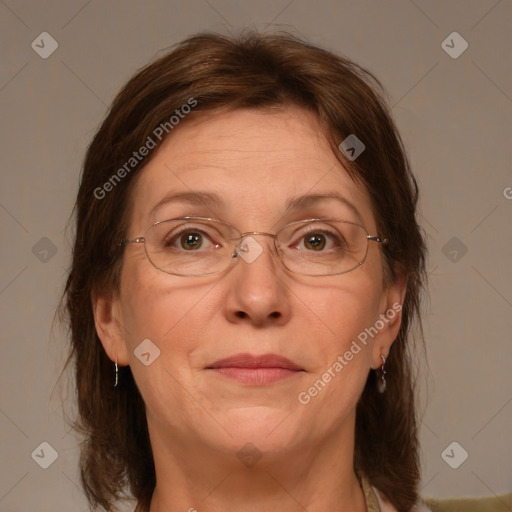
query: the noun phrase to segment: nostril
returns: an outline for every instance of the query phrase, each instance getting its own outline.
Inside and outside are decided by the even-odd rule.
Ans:
[[[281,315],[281,313],[277,311],[272,312],[269,316],[270,316],[274,318],[279,318]]]
[[[244,318],[248,315],[244,312],[242,311],[238,311],[240,312],[237,312],[237,316],[241,318]]]

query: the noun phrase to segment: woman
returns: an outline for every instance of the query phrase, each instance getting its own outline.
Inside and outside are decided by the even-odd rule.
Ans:
[[[289,36],[251,34],[234,39],[207,33],[187,39],[163,57],[138,72],[120,92],[87,151],[76,207],[76,238],[64,304],[69,317],[79,412],[76,428],[85,435],[81,458],[82,483],[91,505],[111,512],[125,490],[137,500],[137,511],[205,510],[218,511],[428,510],[419,497],[420,464],[412,362],[412,326],[416,323],[421,342],[420,294],[425,282],[425,242],[416,219],[417,187],[397,131],[383,99],[379,82],[367,71],[348,60]]]

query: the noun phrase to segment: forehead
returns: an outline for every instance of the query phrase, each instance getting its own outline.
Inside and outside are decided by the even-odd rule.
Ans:
[[[295,206],[294,212],[334,211],[350,220],[363,223],[368,229],[374,225],[370,201],[364,188],[354,182],[334,155],[321,126],[314,114],[294,106],[278,112],[255,110],[236,110],[228,112],[201,115],[178,126],[156,151],[155,155],[142,170],[134,189],[131,225],[136,229],[142,229],[152,223],[172,216],[195,215],[202,210],[204,216],[217,217],[232,223],[245,222],[246,229],[263,229],[271,226],[289,212],[290,204]],[[300,196],[338,196],[342,199],[325,198],[296,200]],[[165,201],[171,196],[181,195],[180,201]]]

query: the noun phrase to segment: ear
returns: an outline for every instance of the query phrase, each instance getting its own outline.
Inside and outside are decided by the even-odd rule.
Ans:
[[[91,294],[92,307],[94,316],[96,331],[104,349],[108,356],[113,362],[117,361],[120,366],[125,366],[129,364],[128,352],[126,347],[122,325],[122,319],[119,298],[112,295],[97,294],[94,290]]]
[[[382,361],[381,354],[387,359],[390,349],[398,334],[401,325],[402,315],[402,309],[407,287],[407,275],[405,271],[401,270],[396,272],[396,279],[388,288],[383,291],[380,307],[380,313],[378,326],[383,326],[374,340],[372,355],[372,363],[371,368],[375,369],[382,367]]]

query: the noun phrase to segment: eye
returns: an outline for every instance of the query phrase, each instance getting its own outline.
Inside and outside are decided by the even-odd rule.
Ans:
[[[324,234],[320,233],[315,233],[313,234],[309,234],[304,237],[303,238],[305,248],[311,249],[316,251],[318,250],[322,250],[325,246],[327,242],[326,239],[327,238]]]
[[[343,245],[342,240],[334,233],[324,230],[314,230],[316,231],[311,231],[302,237],[303,244],[306,249],[317,252],[321,252],[325,249],[333,249],[338,248]]]
[[[219,243],[213,241],[211,236],[205,231],[195,228],[184,228],[177,233],[171,232],[163,240],[162,246],[167,249],[173,249],[182,250],[190,252],[195,252],[201,249],[215,248],[220,247]]]
[[[195,250],[200,248],[203,244],[203,236],[201,233],[188,231],[181,234],[179,239],[180,243],[180,247],[186,250]]]
[[[306,233],[297,233],[293,238],[298,241],[292,244],[293,248],[310,252],[314,252],[321,253],[334,250],[337,251],[345,249],[347,245],[345,238],[341,234],[336,231],[325,228],[317,228],[313,227],[308,229]]]

